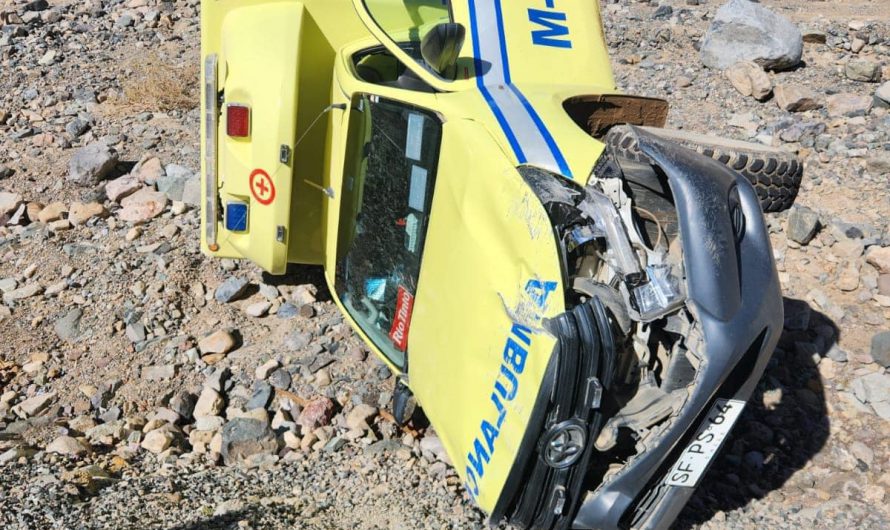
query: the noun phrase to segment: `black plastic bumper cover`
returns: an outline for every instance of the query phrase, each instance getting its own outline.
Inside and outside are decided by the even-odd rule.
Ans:
[[[687,278],[688,298],[702,329],[704,350],[696,352],[704,359],[687,403],[655,446],[638,456],[615,477],[586,496],[573,521],[572,528],[666,528],[672,523],[694,490],[664,485],[659,475],[672,461],[717,398],[749,399],[780,337],[783,319],[781,292],[768,234],[757,195],[746,179],[716,161],[637,129],[640,148],[667,176],[676,203]]]

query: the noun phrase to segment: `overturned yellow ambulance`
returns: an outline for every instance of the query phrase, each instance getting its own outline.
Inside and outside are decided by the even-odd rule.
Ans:
[[[508,521],[522,528],[656,528],[669,526],[690,496],[745,405],[777,341],[782,327],[781,294],[761,210],[786,208],[794,198],[803,168],[795,159],[769,149],[664,130],[666,102],[617,94],[603,37],[597,1],[541,0],[206,0],[202,2],[202,249],[208,256],[247,259],[278,275],[291,263],[322,264],[336,302],[358,334],[399,376],[395,408],[412,394],[438,432],[471,498],[497,522]]]

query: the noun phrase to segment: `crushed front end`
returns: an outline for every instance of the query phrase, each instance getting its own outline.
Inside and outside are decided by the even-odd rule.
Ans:
[[[754,389],[779,338],[783,321],[781,293],[768,235],[756,193],[748,182],[730,168],[638,129],[638,142],[649,163],[620,160],[606,151],[585,188],[532,166],[519,169],[547,210],[562,251],[564,284],[573,288],[566,302],[567,312],[547,322],[547,328],[558,340],[522,445],[491,519],[494,523],[505,519],[522,528],[667,528],[690,497]]]

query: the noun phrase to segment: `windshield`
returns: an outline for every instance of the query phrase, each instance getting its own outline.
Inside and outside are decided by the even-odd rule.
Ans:
[[[424,240],[427,228],[441,136],[441,123],[434,113],[407,104],[366,95],[355,98],[350,114],[339,227],[335,289],[346,310],[378,348],[397,366],[404,367],[413,303],[417,288]]]
[[[446,0],[363,0],[365,7],[378,26],[395,42],[400,44],[415,43],[421,42],[422,38],[429,29],[440,23],[452,21],[450,14],[450,1]]]

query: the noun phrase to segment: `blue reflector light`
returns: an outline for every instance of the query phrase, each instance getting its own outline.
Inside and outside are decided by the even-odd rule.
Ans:
[[[247,203],[241,202],[227,202],[225,210],[225,229],[232,232],[246,232],[248,228],[248,212],[249,208]]]

